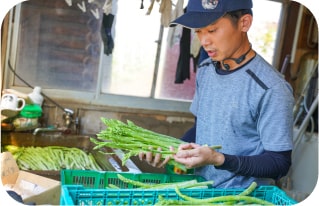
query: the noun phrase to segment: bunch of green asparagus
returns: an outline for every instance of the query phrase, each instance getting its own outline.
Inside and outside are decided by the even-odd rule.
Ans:
[[[20,147],[11,145],[7,145],[4,150],[11,152],[16,161],[19,168],[23,170],[56,170],[65,169],[98,170],[102,170],[95,160],[91,153],[87,153],[82,150],[78,148],[72,148],[60,146],[34,147]]]
[[[108,119],[102,117],[101,120],[107,127],[106,129],[97,134],[97,138],[91,138],[91,141],[96,145],[93,149],[99,149],[105,147],[122,150],[125,154],[122,160],[122,164],[124,165],[130,157],[135,156],[142,152],[144,153],[148,152],[152,152],[154,154],[160,153],[162,160],[169,156],[176,153],[176,150],[180,144],[185,143],[185,142],[181,140],[174,137],[154,132],[136,125],[131,121],[128,120],[126,124],[121,121],[114,119]],[[169,165],[173,165],[183,171],[185,171],[188,169],[184,165],[177,162],[172,158],[168,162]],[[216,149],[221,147],[220,146],[214,146],[210,148]],[[175,150],[174,152],[169,149],[171,145]]]

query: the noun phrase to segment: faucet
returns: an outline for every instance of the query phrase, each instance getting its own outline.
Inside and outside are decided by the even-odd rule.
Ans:
[[[65,111],[63,115],[63,117],[65,121],[65,125],[68,129],[69,128],[71,124],[73,121],[73,119],[72,121],[73,117],[74,111],[70,109],[66,108],[63,110]]]
[[[68,128],[37,128],[33,131],[33,135],[38,135],[36,134],[43,132],[41,133],[46,132],[44,133],[49,132],[55,132],[68,133]]]
[[[77,109],[77,114],[75,118],[74,118],[73,114],[74,116],[74,111],[70,109],[65,108],[64,111],[65,111],[63,115],[63,117],[65,121],[65,125],[67,128],[71,128],[71,124],[73,124],[74,128],[73,128],[75,132],[75,134],[79,134],[80,126],[79,109]]]
[[[47,133],[48,132],[60,132],[65,134],[69,134],[72,132],[71,125],[72,123],[73,125],[74,123],[76,135],[77,134],[79,133],[79,117],[76,117],[73,121],[73,114],[74,114],[73,110],[65,108],[64,111],[63,115],[64,123],[64,127],[57,127],[59,126],[44,128],[37,128],[33,131],[33,135],[36,135],[41,132],[43,133],[43,132]]]

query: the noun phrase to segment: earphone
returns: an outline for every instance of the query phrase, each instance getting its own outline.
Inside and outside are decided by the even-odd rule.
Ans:
[[[230,66],[229,65],[224,63],[225,60],[232,60],[236,62],[238,64],[239,64],[244,61],[248,53],[251,51],[252,47],[250,45],[250,49],[245,53],[238,58],[227,58],[221,61],[221,63],[222,63],[224,67],[227,71],[230,70]]]

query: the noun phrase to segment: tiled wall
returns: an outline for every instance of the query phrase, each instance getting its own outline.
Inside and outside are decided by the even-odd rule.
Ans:
[[[131,120],[137,125],[156,132],[179,138],[184,134],[184,132],[192,126],[194,121],[193,116],[189,113],[169,112],[157,111],[143,110],[124,108],[116,108],[106,107],[78,104],[63,104],[64,107],[74,111],[73,119],[78,116],[80,120],[80,134],[95,134],[106,128],[100,119],[101,117],[118,119],[124,122],[127,120]],[[55,106],[47,104],[44,104],[42,108],[43,110],[43,115],[39,121],[42,127],[55,126],[62,127],[64,123],[63,115],[63,111]]]

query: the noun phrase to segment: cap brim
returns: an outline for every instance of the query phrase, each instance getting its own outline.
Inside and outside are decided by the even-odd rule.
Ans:
[[[201,12],[187,12],[181,16],[170,23],[170,27],[173,27],[179,24],[185,27],[192,28],[202,28],[207,26],[210,24],[211,24],[224,15],[224,13],[218,12],[213,12],[215,13],[209,12],[205,13]]]

